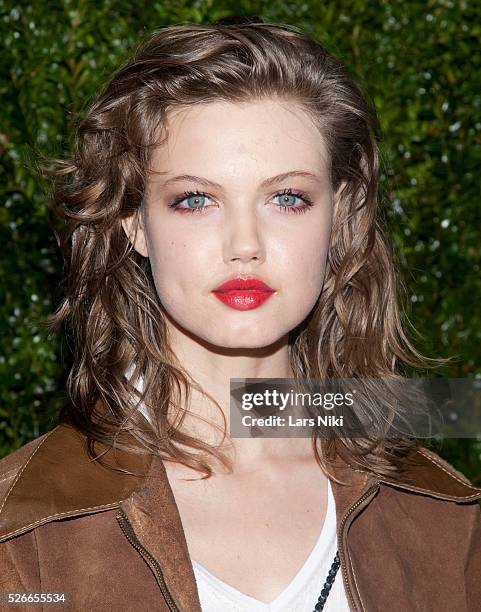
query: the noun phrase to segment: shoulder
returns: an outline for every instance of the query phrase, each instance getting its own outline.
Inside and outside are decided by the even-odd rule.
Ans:
[[[481,488],[476,486],[461,472],[435,452],[425,447],[419,447],[402,481],[398,482],[388,479],[379,479],[383,485],[377,506],[380,520],[389,520],[392,528],[390,533],[398,532],[401,539],[406,537],[406,527],[426,540],[446,541],[451,539],[451,548],[465,549],[466,553],[471,547],[473,542],[477,542],[478,548],[481,543]]]
[[[18,590],[18,584],[27,584],[34,590],[39,589],[39,581],[38,568],[36,564],[37,554],[36,543],[33,534],[29,532],[12,541],[0,543],[0,587],[5,590]],[[1,518],[9,493],[15,485],[27,465],[49,434],[47,433],[26,444],[0,460],[0,532],[3,526],[9,528]]]
[[[430,449],[420,446],[411,458],[401,478],[378,477],[379,482],[402,489],[449,501],[467,502],[481,499],[481,488],[474,485],[466,476],[438,454]]]
[[[9,490],[37,450],[51,432],[45,434],[27,443],[9,454],[0,460],[0,514],[2,505],[6,498]]]
[[[86,436],[68,424],[61,424],[45,434],[21,447],[0,461],[0,543],[51,521],[98,512],[114,508],[140,486],[148,470],[150,457],[125,451],[117,448],[98,447],[102,462],[93,459],[89,456]]]

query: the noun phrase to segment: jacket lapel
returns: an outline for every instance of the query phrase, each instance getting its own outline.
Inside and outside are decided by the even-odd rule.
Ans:
[[[179,610],[193,612],[201,612],[195,578],[181,519],[163,462],[159,457],[154,457],[152,462],[150,471],[142,489],[134,493],[119,505],[127,517],[134,531],[137,538],[144,548],[150,552],[160,564],[167,587]]]

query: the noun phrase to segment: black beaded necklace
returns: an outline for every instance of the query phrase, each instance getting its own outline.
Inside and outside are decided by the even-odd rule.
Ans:
[[[325,582],[320,595],[314,609],[314,612],[319,612],[323,610],[326,601],[338,570],[340,566],[339,552],[337,550],[334,560],[332,564]]]

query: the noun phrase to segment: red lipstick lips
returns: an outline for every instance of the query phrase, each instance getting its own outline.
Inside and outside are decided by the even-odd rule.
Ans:
[[[238,310],[250,310],[260,306],[271,296],[275,293],[275,290],[259,279],[253,276],[244,278],[238,277],[228,280],[217,288],[213,290],[213,294],[228,307]]]

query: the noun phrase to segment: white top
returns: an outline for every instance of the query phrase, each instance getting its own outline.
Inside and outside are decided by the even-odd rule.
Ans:
[[[315,606],[337,551],[337,541],[335,503],[330,482],[328,478],[328,499],[326,516],[320,535],[309,556],[294,578],[276,598],[268,603],[263,602],[245,594],[221,580],[193,559],[192,561],[202,612],[313,612]],[[349,607],[344,589],[341,567],[339,568],[322,612],[349,612]]]

